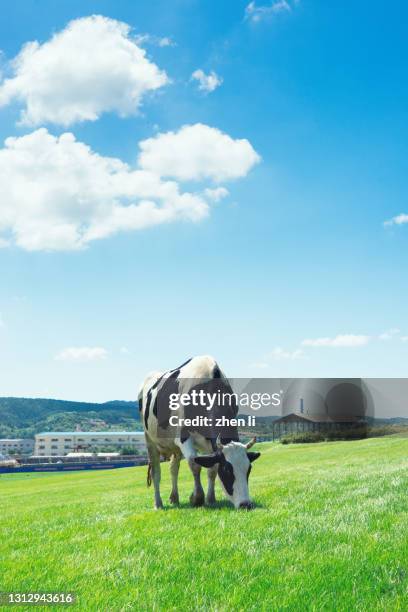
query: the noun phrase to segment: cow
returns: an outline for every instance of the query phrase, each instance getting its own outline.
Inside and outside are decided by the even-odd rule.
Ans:
[[[194,479],[194,490],[190,497],[191,506],[202,506],[205,502],[210,505],[215,503],[215,481],[217,474],[225,494],[235,507],[248,510],[252,509],[253,505],[249,495],[248,480],[253,462],[261,456],[259,452],[248,452],[255,442],[255,438],[245,445],[239,441],[237,427],[221,427],[217,425],[219,417],[234,418],[239,411],[230,384],[213,357],[209,356],[198,356],[190,359],[177,368],[163,372],[153,372],[147,376],[140,389],[138,398],[139,402],[140,417],[143,423],[149,460],[147,483],[149,487],[153,480],[154,490],[154,505],[156,509],[164,508],[160,493],[161,465],[161,457],[170,460],[170,469],[172,484],[170,502],[175,505],[179,504],[178,479],[180,460],[184,457],[187,461]],[[170,400],[176,396],[193,397],[195,391],[197,395],[201,390],[210,393],[216,398],[218,391],[231,400],[227,403],[218,401],[213,404],[209,413],[208,406],[202,403],[193,410],[181,403],[173,405]],[[202,417],[211,414],[211,424],[188,424],[188,417]],[[201,482],[200,475],[202,467],[207,468],[208,486],[206,498]]]

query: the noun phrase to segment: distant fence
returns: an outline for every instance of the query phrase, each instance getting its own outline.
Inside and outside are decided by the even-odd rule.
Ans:
[[[16,467],[4,466],[0,466],[0,474],[11,474],[26,472],[56,472],[89,471],[134,467],[139,465],[143,465],[147,463],[147,459],[140,459],[136,460],[121,461],[107,462],[98,462],[52,463],[32,465],[24,465]]]

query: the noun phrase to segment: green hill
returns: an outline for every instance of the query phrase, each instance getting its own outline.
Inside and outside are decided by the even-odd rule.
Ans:
[[[389,437],[380,439],[287,446],[265,443],[256,446],[263,454],[254,465],[250,478],[250,489],[257,507],[250,513],[235,510],[222,500],[212,508],[191,508],[187,501],[192,488],[192,478],[183,460],[180,472],[181,507],[153,511],[153,489],[146,489],[146,467],[92,473],[49,474],[0,476],[0,504],[3,516],[0,524],[1,558],[1,591],[74,592],[78,598],[75,610],[87,611],[154,610],[257,611],[284,610],[291,611],[320,610],[347,612],[369,610],[408,610],[408,438]],[[163,499],[167,501],[171,486],[168,464],[163,464],[162,485]]]
[[[0,401],[0,437],[31,437],[36,433],[46,430],[50,431],[55,430],[62,431],[75,429],[76,425],[80,425],[82,429],[97,430],[115,428],[132,430],[140,429],[140,425],[138,409],[136,402],[124,401],[113,401],[99,404],[93,403],[34,398],[24,398],[2,397]]]

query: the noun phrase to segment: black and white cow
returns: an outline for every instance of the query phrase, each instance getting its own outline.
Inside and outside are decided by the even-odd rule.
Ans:
[[[178,483],[179,464],[182,457],[186,458],[194,478],[194,489],[189,501],[194,506],[204,505],[205,498],[200,478],[201,466],[208,469],[208,486],[206,502],[212,505],[215,501],[215,480],[218,475],[223,489],[228,499],[238,508],[251,509],[252,503],[249,495],[248,480],[252,462],[260,456],[260,452],[247,452],[255,442],[255,438],[246,445],[239,442],[237,427],[221,427],[217,425],[220,415],[230,419],[237,415],[238,409],[230,384],[214,359],[209,356],[198,356],[189,360],[177,368],[164,372],[152,372],[145,380],[139,392],[139,408],[143,422],[149,458],[148,486],[153,479],[155,500],[155,508],[162,508],[163,504],[160,494],[160,479],[161,475],[160,456],[170,459],[170,469],[172,480],[171,503],[179,504]],[[205,405],[193,409],[180,404],[176,409],[169,401],[173,394],[187,394],[191,397],[194,391],[199,392],[201,389],[216,395],[217,391],[231,396],[231,403],[220,402],[211,406],[211,426],[185,426],[184,422],[188,417],[209,415]],[[198,455],[200,451],[206,455]]]

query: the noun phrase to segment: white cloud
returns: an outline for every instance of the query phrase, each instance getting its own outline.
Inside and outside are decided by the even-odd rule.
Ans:
[[[139,163],[142,168],[156,173],[161,176],[173,177],[182,180],[202,180],[208,178],[216,182],[233,179],[245,176],[254,165],[260,161],[260,158],[247,139],[234,139],[217,129],[203,124],[198,123],[193,125],[185,125],[177,132],[161,133],[140,143],[141,152],[139,156]]]
[[[106,359],[108,355],[108,351],[102,347],[66,347],[55,356],[55,360],[62,361],[87,362]]]
[[[261,5],[257,6],[256,2],[252,1],[246,6],[245,13],[245,18],[255,23],[259,22],[264,19],[271,16],[281,13],[287,12],[291,12],[292,9],[289,3],[285,0],[277,0],[268,5]],[[296,1],[295,4],[299,4]]]
[[[346,334],[344,335],[338,335],[334,337],[324,337],[313,339],[306,339],[301,342],[302,346],[319,347],[357,347],[366,345],[369,341],[371,337],[364,335],[360,335]]]
[[[4,238],[0,238],[0,250],[1,248],[5,248],[9,246],[10,246],[10,242],[6,239]]]
[[[5,326],[3,317],[1,311],[0,313],[0,328],[4,327]]]
[[[285,350],[280,347],[275,347],[269,356],[273,359],[278,361],[285,360],[295,360],[300,359],[304,357],[304,353],[301,349],[297,349],[293,351],[289,351]]]
[[[395,216],[389,220],[385,221],[384,224],[385,227],[389,227],[395,225],[400,225],[408,223],[408,214],[404,213],[402,213],[396,216]]]
[[[158,40],[158,46],[161,47],[171,47],[176,46],[176,44],[171,38],[167,37],[163,37]]]
[[[123,354],[130,354],[130,350],[125,346],[122,346],[120,349],[120,353]]]
[[[181,193],[176,182],[162,180],[155,174],[142,170],[133,170],[118,159],[99,156],[69,133],[56,137],[43,128],[26,136],[6,139],[6,148],[0,150],[0,231],[12,233],[16,244],[26,250],[66,250],[82,248],[92,241],[125,230],[134,230],[178,219],[199,220],[208,214],[208,205],[200,196],[189,193]]]
[[[401,339],[401,341],[405,343],[406,342],[408,342],[408,336],[402,336]]]
[[[385,341],[391,340],[394,337],[399,335],[400,333],[400,329],[398,328],[392,328],[388,330],[379,335],[379,339]]]
[[[63,29],[42,45],[36,41],[27,43],[10,65],[13,75],[0,85],[0,107],[16,100],[26,105],[21,115],[21,123],[35,126],[47,122],[67,126],[80,121],[98,119],[102,113],[114,111],[123,116],[135,114],[144,95],[168,83],[168,76],[146,57],[146,53],[130,35],[130,25],[98,15],[73,20]]]
[[[214,202],[218,202],[229,195],[229,191],[226,188],[222,187],[217,187],[215,188],[206,188],[204,191],[204,195],[210,200]]]
[[[160,47],[175,47],[176,43],[169,37],[159,37],[154,35],[148,34],[139,34],[134,37],[135,42],[139,45],[149,44]]]
[[[154,162],[151,169],[133,169],[119,159],[100,156],[68,132],[56,138],[43,128],[25,136],[7,139],[4,148],[0,150],[0,240],[10,241],[27,250],[70,250],[83,248],[93,241],[122,231],[136,230],[159,224],[178,220],[199,221],[209,214],[209,205],[205,198],[211,200],[211,193],[206,194],[182,192],[178,183],[172,180],[164,180],[157,175]],[[188,141],[189,151],[193,159],[189,172],[190,176],[215,173],[228,177],[244,176],[251,166],[247,158],[259,159],[248,141],[234,140],[209,126],[198,126],[216,139],[211,153],[218,154],[218,166],[213,168],[207,157],[209,139]],[[153,138],[153,154],[158,155],[166,134],[160,134],[158,143]],[[181,142],[175,169],[187,153]],[[170,132],[170,141],[179,136]],[[166,161],[165,155],[160,166],[162,170]],[[224,192],[218,191],[214,197],[221,197]]]
[[[217,75],[213,70],[209,74],[205,74],[203,70],[197,68],[192,74],[191,78],[197,81],[199,90],[209,93],[213,91],[223,83],[223,79]]]

